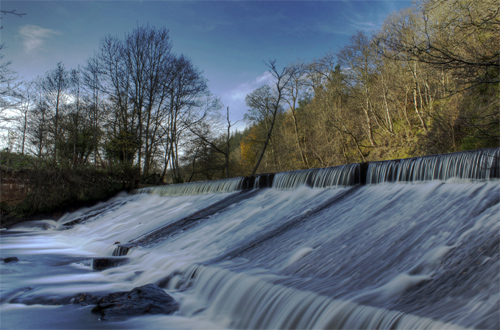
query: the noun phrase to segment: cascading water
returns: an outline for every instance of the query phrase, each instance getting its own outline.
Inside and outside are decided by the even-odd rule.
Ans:
[[[1,257],[17,256],[20,262],[1,265],[0,289],[1,299],[0,324],[2,328],[87,328],[173,328],[362,329],[500,329],[500,187],[498,163],[500,148],[477,151],[393,161],[281,173],[254,179],[243,190],[245,178],[153,188],[115,198],[98,206],[67,215],[57,222],[30,223],[1,232]],[[95,295],[128,290],[149,283],[157,284],[177,300],[181,309],[173,315],[151,315],[122,320],[99,321],[90,311],[93,306],[55,305],[54,301],[83,292]],[[92,269],[92,259],[115,254],[118,246],[123,248],[124,259],[113,268],[97,271]],[[272,189],[258,189],[271,184]]]
[[[146,188],[140,189],[138,193],[148,193],[157,194],[161,196],[172,196],[191,195],[211,193],[230,192],[241,189],[243,178],[231,178],[229,179],[213,181],[197,182],[180,184]]]
[[[273,188],[278,189],[292,189],[302,185],[306,185],[315,188],[322,188],[340,186],[349,186],[359,182],[355,181],[359,175],[360,164],[348,164],[348,165],[326,168],[304,170],[278,173],[273,182]]]
[[[412,182],[436,180],[446,180],[450,178],[482,180],[487,180],[491,178],[498,178],[500,174],[498,171],[499,165],[500,149],[494,148],[441,155],[437,155],[391,161],[377,162],[369,164],[367,176],[367,183],[372,184],[386,182]]]

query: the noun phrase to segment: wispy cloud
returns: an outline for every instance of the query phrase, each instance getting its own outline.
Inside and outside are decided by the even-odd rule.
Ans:
[[[205,33],[214,31],[220,29],[226,29],[231,27],[232,23],[228,21],[224,20],[210,20],[210,19],[203,22],[201,22],[190,25],[190,29],[195,31],[198,32]]]
[[[19,33],[23,40],[23,45],[26,52],[32,52],[36,50],[42,49],[45,42],[52,37],[61,33],[55,30],[53,30],[34,25],[27,25],[19,27]]]
[[[244,101],[246,96],[253,91],[258,88],[264,85],[272,83],[273,77],[270,72],[267,71],[262,74],[258,76],[254,79],[250,81],[242,83],[238,85],[234,88],[229,91],[225,96],[232,101]]]
[[[306,26],[298,27],[293,30],[293,33],[317,33],[329,35],[352,35],[352,30],[344,27],[340,28],[336,25],[330,22],[314,22],[316,23]]]
[[[376,30],[381,26],[381,22],[365,21],[367,20],[357,19],[349,19],[350,22],[352,27],[356,29],[354,30],[368,32],[372,32]]]
[[[262,86],[267,84],[271,84],[273,80],[273,76],[267,71],[256,77],[245,82],[241,83],[237,85],[233,88],[222,94],[222,100],[224,104],[230,108],[231,114],[231,120],[242,120],[244,115],[247,110],[245,99],[248,94],[252,92],[256,89]],[[237,129],[243,129],[245,125],[241,121]]]
[[[351,3],[349,3],[350,11],[347,18],[352,28],[366,32],[374,32],[381,28],[389,13],[395,12],[401,8],[404,3],[408,2],[410,6],[410,1],[403,0],[401,1],[387,1],[365,2],[365,8],[362,12]]]

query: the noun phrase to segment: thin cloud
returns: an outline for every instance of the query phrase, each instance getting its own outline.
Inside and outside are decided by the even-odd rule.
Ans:
[[[272,83],[273,77],[270,72],[267,71],[262,74],[258,76],[254,79],[248,82],[243,82],[245,83],[240,84],[231,90],[227,93],[227,97],[233,101],[244,101],[246,96],[253,91],[258,88],[264,85]]]
[[[242,122],[235,128],[239,130],[244,129],[245,125],[242,120],[247,110],[245,99],[247,95],[263,85],[267,85],[272,84],[274,77],[267,71],[249,81],[242,83],[238,85],[232,89],[222,94],[222,100],[226,106],[228,106],[231,112],[231,121],[237,120]]]
[[[19,28],[19,33],[23,40],[23,47],[26,52],[32,52],[36,50],[42,49],[45,42],[53,36],[61,34],[58,31],[49,29],[34,25],[26,25]]]
[[[308,32],[319,33],[329,35],[352,35],[352,30],[348,29],[344,27],[340,29],[339,26],[336,25],[329,22],[317,22],[312,25],[300,28],[297,28],[296,32]]]
[[[349,19],[350,22],[353,27],[357,30],[368,32],[373,32],[381,26],[381,23],[376,23],[369,21],[368,21]]]
[[[223,20],[208,20],[205,22],[201,22],[197,24],[194,24],[190,26],[191,30],[204,33],[211,32],[221,29],[225,29],[229,28],[232,24],[231,22]]]
[[[351,8],[350,13],[347,17],[350,24],[354,29],[359,30],[366,32],[374,32],[382,27],[383,23],[387,17],[388,13],[394,12],[399,8],[395,5],[396,1],[376,1],[377,6],[372,6],[370,11],[369,9],[362,14],[361,15],[360,11],[353,7],[352,3],[348,4]]]

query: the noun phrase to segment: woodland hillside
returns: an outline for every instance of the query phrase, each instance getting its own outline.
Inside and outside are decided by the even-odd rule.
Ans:
[[[247,95],[247,129],[237,132],[229,118],[229,112],[209,90],[202,73],[187,56],[174,54],[167,29],[140,25],[124,37],[104,36],[94,55],[76,69],[67,69],[62,63],[34,81],[17,82],[14,78],[15,69],[3,61],[1,68],[2,121],[7,117],[17,129],[9,132],[8,151],[29,156],[31,166],[45,166],[65,168],[137,169],[145,180],[175,182],[206,180],[262,173],[322,167],[499,146],[500,138],[499,122],[500,118],[499,78],[500,60],[500,6],[496,0],[420,0],[410,7],[387,17],[382,28],[371,36],[363,31],[352,35],[348,44],[310,62],[283,64],[272,60],[265,63],[274,80]]]

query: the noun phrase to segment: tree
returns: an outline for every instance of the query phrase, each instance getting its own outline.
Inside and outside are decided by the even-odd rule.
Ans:
[[[229,165],[230,161],[231,143],[233,136],[231,133],[231,129],[238,121],[231,123],[230,118],[230,116],[229,107],[227,107],[226,117],[227,123],[226,145],[225,160],[225,170],[226,178],[230,177]]]
[[[307,168],[309,167],[307,156],[304,150],[303,144],[299,133],[299,127],[297,115],[297,108],[299,100],[303,98],[306,90],[306,81],[305,77],[307,70],[306,66],[302,63],[297,63],[291,75],[290,83],[285,85],[285,90],[286,96],[285,100],[289,107],[293,121],[293,126],[295,141],[297,148],[299,152],[302,163],[302,167]]]
[[[375,56],[375,52],[368,37],[363,32],[359,31],[350,38],[350,44],[342,48],[338,55],[339,64],[344,67],[349,68],[348,78],[350,79],[350,84],[353,89],[354,94],[359,95],[359,104],[364,113],[368,139],[372,147],[376,146],[373,133],[374,132],[373,115],[372,93]]]
[[[289,83],[297,69],[295,66],[288,66],[279,71],[276,66],[276,61],[272,60],[265,64],[269,67],[269,71],[275,80],[273,84],[274,90],[272,90],[270,86],[265,85],[255,90],[246,97],[246,105],[250,108],[244,118],[252,122],[262,122],[266,125],[267,134],[263,146],[256,163],[251,173],[251,177],[255,174],[262,160],[267,147],[269,145],[278,114],[283,111],[281,104],[282,103],[286,87]]]
[[[308,149],[312,151],[311,159],[315,159],[318,166],[330,166],[344,164],[360,160],[351,154],[359,154],[361,161],[365,161],[364,149],[362,151],[362,140],[366,135],[364,126],[359,124],[363,121],[363,114],[366,115],[359,104],[359,92],[352,83],[352,78],[348,76],[349,70],[342,70],[340,65],[336,62],[334,53],[329,53],[310,64],[309,74],[314,93],[314,97],[304,104],[309,118],[308,132],[306,133],[309,138]]]
[[[53,135],[54,139],[53,150],[53,160],[54,164],[57,163],[57,148],[60,141],[61,134],[60,127],[60,122],[64,109],[67,104],[69,95],[67,92],[71,84],[69,73],[60,61],[57,65],[56,69],[50,71],[45,74],[39,82],[41,88],[44,94],[47,104],[50,105],[54,112],[53,121]]]
[[[143,176],[147,176],[155,162],[162,146],[164,150],[164,173],[170,167],[174,181],[182,177],[179,159],[180,141],[187,128],[203,118],[203,103],[208,91],[205,78],[187,57],[174,55],[171,51],[171,44],[168,31],[164,28],[157,29],[149,26],[143,26],[135,29],[122,40],[112,36],[106,36],[101,42],[99,52],[89,63],[87,73],[89,83],[96,92],[106,93],[112,112],[112,119],[109,126],[112,143],[107,148],[111,155],[118,155],[116,148],[125,148],[118,159],[141,167]],[[129,155],[133,148],[137,154],[133,157]]]
[[[45,100],[40,96],[36,100],[35,106],[30,111],[30,115],[28,121],[28,132],[30,136],[29,142],[34,148],[33,152],[37,157],[39,161],[44,159],[49,152],[49,144],[50,118],[51,117],[50,113],[49,106]]]
[[[166,118],[165,110],[169,110],[165,105],[168,99],[168,88],[171,84],[173,55],[171,51],[171,44],[168,31],[164,28],[156,29],[145,25],[137,28],[125,37],[122,49],[122,53],[125,63],[126,71],[130,78],[131,87],[128,94],[133,106],[132,113],[137,119],[137,126],[138,136],[141,141],[138,150],[138,162],[142,164],[143,175],[147,175],[152,161],[152,157],[157,141],[161,121]]]
[[[230,177],[230,157],[232,148],[231,147],[231,141],[233,140],[233,136],[231,133],[231,128],[239,121],[232,123],[230,120],[229,106],[226,110],[227,132],[225,135],[214,136],[214,133],[217,133],[216,128],[214,131],[214,125],[210,125],[207,121],[203,121],[198,124],[193,126],[189,128],[190,132],[196,136],[199,140],[198,145],[205,147],[210,147],[212,152],[214,151],[224,156],[225,161],[224,166],[225,177],[228,178]],[[223,140],[225,145],[220,145]]]
[[[12,9],[14,10],[0,10],[0,20],[4,19],[3,18],[3,16],[10,15],[14,15],[20,17],[22,17],[27,14],[25,13],[18,13],[17,14],[16,9]],[[3,29],[3,25],[0,25],[0,30]]]
[[[443,69],[452,71],[456,79],[460,82],[478,84],[499,82],[498,75],[500,67],[500,52],[498,46],[500,42],[499,28],[500,24],[500,7],[495,0],[456,0],[448,1],[427,0],[418,2],[418,6],[403,11],[388,19],[384,26],[385,34],[379,38],[378,42],[384,44],[395,52],[392,56],[397,59],[401,57],[412,56],[420,61]]]
[[[18,13],[17,14],[16,9],[12,9],[14,10],[0,10],[0,14],[4,15],[14,15],[20,17],[21,17],[27,14],[25,13]],[[0,19],[3,19],[3,16],[0,16]],[[0,26],[0,29],[4,28],[2,27],[4,26]]]
[[[180,144],[182,136],[192,126],[202,121],[211,110],[217,107],[218,99],[210,99],[206,80],[189,59],[182,55],[173,61],[173,75],[168,86],[169,112],[168,120],[165,124],[163,131],[166,135],[165,154],[165,168],[169,163],[173,181],[182,181],[182,174],[179,159]]]
[[[99,145],[102,128],[102,122],[105,116],[105,112],[103,108],[103,101],[101,100],[102,90],[101,80],[102,74],[97,58],[93,57],[88,60],[82,72],[84,85],[87,89],[88,93],[86,101],[88,105],[90,123],[92,128],[92,144],[94,147],[93,153],[94,161],[93,159],[94,166],[97,166],[99,155]]]
[[[407,66],[413,86],[406,89],[413,94],[412,104],[426,133],[422,153],[434,153],[454,151],[470,148],[474,145],[478,147],[498,144],[500,140],[498,133],[498,119],[500,115],[498,104],[498,91],[500,64],[499,42],[500,8],[495,1],[460,0],[446,1],[425,0],[417,2],[416,6],[402,11],[389,17],[384,24],[383,29],[376,40],[381,54],[389,59],[403,62],[399,65]]]
[[[22,83],[16,81],[17,79],[15,72],[11,68],[11,61],[4,61],[4,56],[3,51],[4,45],[0,43],[0,120],[5,122],[10,121],[14,118],[7,113],[15,104],[13,97],[17,89]]]
[[[18,128],[21,133],[22,138],[21,145],[21,154],[24,155],[25,151],[26,141],[28,129],[28,122],[30,111],[34,105],[35,101],[35,84],[32,80],[32,82],[23,83],[21,90],[17,93],[15,95],[20,101],[17,107],[19,114],[20,114]]]
[[[122,54],[123,50],[122,41],[115,37],[108,35],[101,40],[97,54],[88,61],[90,68],[86,71],[91,74],[90,81],[94,95],[98,95],[99,91],[106,95],[110,105],[111,114],[107,126],[107,144],[104,148],[108,156],[112,159],[116,159],[122,162],[124,166],[131,167],[134,159],[133,155],[136,153],[136,134],[135,130],[136,122],[128,96],[131,85],[130,78],[127,71]]]

